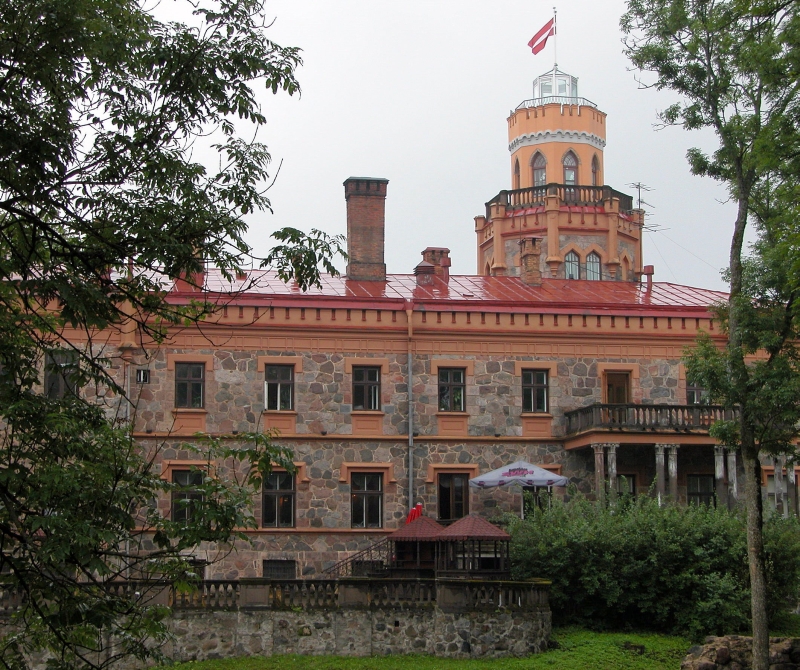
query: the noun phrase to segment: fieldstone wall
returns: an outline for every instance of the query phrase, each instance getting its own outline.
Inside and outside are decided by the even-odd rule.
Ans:
[[[352,375],[346,372],[345,358],[372,358],[388,360],[388,370],[381,377],[382,435],[407,435],[408,401],[407,358],[405,354],[378,356],[354,352],[326,353],[257,351],[234,351],[222,349],[200,349],[190,352],[200,356],[211,356],[213,362],[206,371],[205,392],[206,431],[216,433],[255,431],[261,429],[264,406],[264,369],[258,369],[258,355],[302,357],[302,371],[295,375],[296,434],[352,435]],[[555,436],[563,435],[565,412],[603,399],[602,379],[597,363],[634,365],[638,382],[632,384],[632,402],[678,404],[685,401],[679,386],[679,361],[663,359],[642,360],[625,358],[601,360],[594,358],[534,359],[530,357],[485,356],[472,358],[475,375],[468,375],[466,386],[466,409],[469,436],[521,436],[522,388],[514,368],[517,362],[531,366],[557,364],[557,374],[551,375],[549,399]],[[186,354],[190,351],[159,349],[150,361],[140,355],[136,363],[150,368],[150,383],[133,388],[133,396],[137,398],[135,417],[137,431],[168,432],[172,429],[175,385],[173,372],[167,369],[167,354]],[[420,435],[438,435],[438,379],[431,371],[432,358],[427,355],[415,355],[413,360],[415,429]],[[448,357],[436,356],[440,365]]]
[[[187,611],[174,613],[170,626],[175,639],[163,648],[166,656],[176,661],[203,660],[241,656],[287,654],[362,656],[398,654],[427,654],[454,658],[522,656],[544,651],[551,631],[550,612],[477,612],[457,614],[430,608],[412,610],[317,610],[300,612],[263,610],[219,612]]]
[[[732,636],[706,638],[704,645],[692,647],[680,666],[682,670],[749,670],[752,666],[752,637]],[[770,670],[800,670],[800,638],[777,638],[770,638],[770,652],[769,656]]]

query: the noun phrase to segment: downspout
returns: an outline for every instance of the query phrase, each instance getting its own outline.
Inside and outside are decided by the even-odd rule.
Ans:
[[[413,400],[413,368],[412,349],[413,327],[413,302],[407,301],[405,310],[407,317],[407,366],[408,410],[408,508],[409,514],[414,508],[414,459],[413,455],[414,445],[414,423]]]

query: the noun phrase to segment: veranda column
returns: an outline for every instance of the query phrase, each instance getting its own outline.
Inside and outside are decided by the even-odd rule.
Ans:
[[[785,458],[781,456],[774,458],[774,493],[775,497],[776,513],[785,517],[786,513],[784,502],[785,497],[784,492],[785,491],[783,473],[783,469]]]
[[[668,455],[669,494],[673,502],[677,503],[678,499],[677,476],[678,469],[677,462],[677,453],[680,445],[674,444],[670,445],[667,445]]]
[[[614,500],[616,498],[617,490],[617,450],[618,444],[612,443],[605,445],[608,452],[608,488],[610,499]]]
[[[728,496],[725,478],[725,450],[723,446],[718,445],[714,447],[715,455],[715,491],[718,504],[727,505]]]
[[[798,514],[797,503],[797,494],[796,475],[793,462],[790,462],[787,466],[787,478],[788,486],[787,484],[789,514],[795,516]]]
[[[663,444],[654,444],[656,463],[656,488],[659,504],[663,504],[666,495],[665,480],[665,448]]]
[[[729,508],[733,509],[738,501],[737,466],[737,452],[733,449],[729,449],[727,456],[728,483],[729,503]]]
[[[605,501],[605,475],[604,458],[605,444],[595,444],[593,445],[595,460],[595,471],[596,497],[598,501]]]

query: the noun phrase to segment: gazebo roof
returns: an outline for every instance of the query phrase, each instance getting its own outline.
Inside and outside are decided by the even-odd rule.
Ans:
[[[431,518],[426,516],[421,516],[410,523],[405,525],[387,537],[392,541],[432,541],[437,540],[444,528]]]
[[[474,540],[491,540],[506,541],[510,540],[510,535],[505,531],[492,524],[483,518],[478,516],[469,515],[459,520],[448,527],[441,531],[436,539],[442,541],[451,540],[455,541]]]

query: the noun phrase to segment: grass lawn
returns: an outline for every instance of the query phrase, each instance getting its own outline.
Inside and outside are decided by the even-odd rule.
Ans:
[[[498,670],[540,670],[544,668],[562,670],[595,670],[600,669],[629,670],[675,670],[691,645],[688,639],[645,633],[597,633],[575,628],[555,629],[552,639],[558,642],[560,648],[522,659],[472,660],[443,659],[427,656],[392,656],[361,658],[346,657],[288,656],[258,657],[189,663],[172,666],[176,670],[475,670],[481,669]]]

